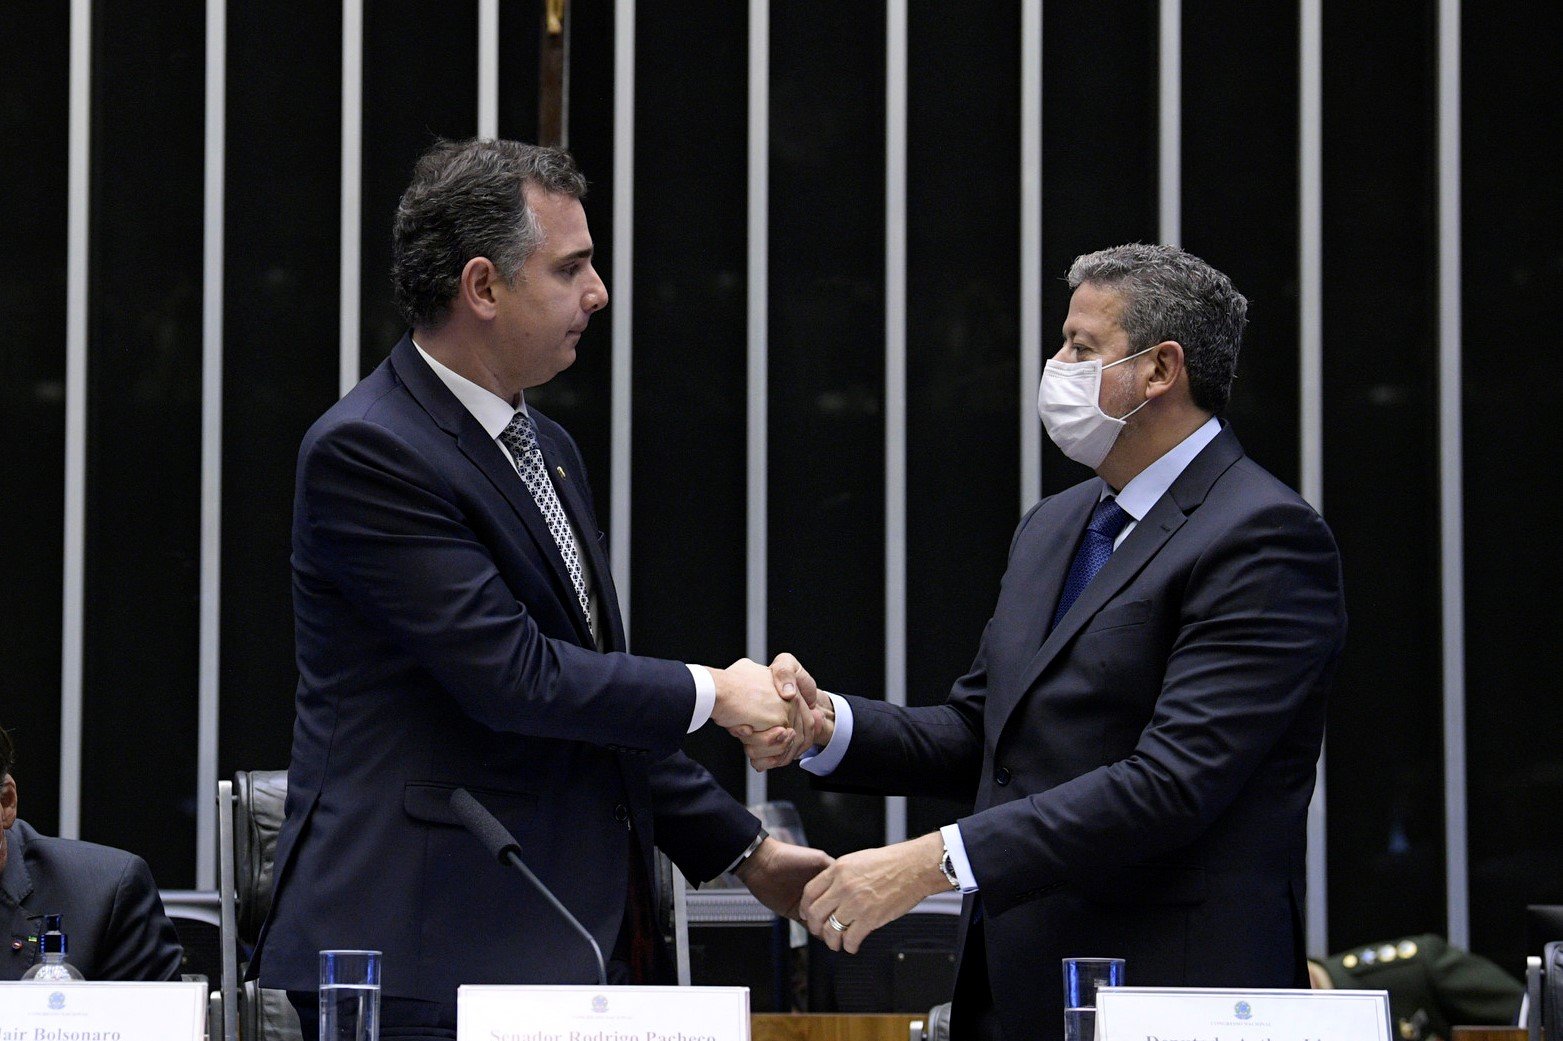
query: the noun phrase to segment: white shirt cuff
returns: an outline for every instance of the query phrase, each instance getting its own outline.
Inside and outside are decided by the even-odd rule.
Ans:
[[[709,720],[714,709],[716,694],[715,680],[709,669],[698,665],[687,665],[695,684],[695,700],[692,718],[687,732],[692,733],[702,727]]]
[[[852,736],[853,724],[853,714],[849,703],[844,697],[821,691],[831,698],[834,705],[835,716],[833,733],[830,741],[822,748],[817,745],[800,759],[799,764],[802,769],[818,776],[826,776],[835,770],[845,756]]]
[[[957,824],[954,823],[941,827],[940,832],[943,839],[956,875],[960,882],[960,892],[965,893],[976,892],[979,888],[973,874],[969,859]]]

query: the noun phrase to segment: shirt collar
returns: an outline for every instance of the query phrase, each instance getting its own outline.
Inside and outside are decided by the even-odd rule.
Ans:
[[[524,398],[519,409],[512,406],[509,402],[451,369],[436,359],[414,341],[413,345],[423,359],[451,392],[463,405],[491,438],[497,438],[510,423],[517,412],[526,412]]]
[[[1207,422],[1133,478],[1117,496],[1117,504],[1137,522],[1143,518],[1200,452],[1220,433],[1221,425],[1217,418],[1211,417]],[[1103,482],[1102,499],[1111,494],[1111,489]]]

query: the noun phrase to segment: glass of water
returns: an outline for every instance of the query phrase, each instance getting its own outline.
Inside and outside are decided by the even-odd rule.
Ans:
[[[370,950],[321,950],[319,954],[319,1021],[320,1041],[378,1041],[381,985],[381,952]]]
[[[1125,960],[1121,958],[1064,958],[1063,965],[1064,1008],[1065,1041],[1094,1041],[1095,1031],[1096,996],[1098,988],[1108,986],[1123,986],[1125,982]]]

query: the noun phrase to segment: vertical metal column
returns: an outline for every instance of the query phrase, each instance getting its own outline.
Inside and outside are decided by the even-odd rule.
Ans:
[[[746,649],[750,659],[768,662],[768,312],[769,0],[749,0],[748,124],[747,291],[746,325],[747,349],[746,556]],[[746,773],[746,800],[751,806],[766,801],[768,794],[767,776],[749,769]]]
[[[1322,84],[1322,0],[1301,0],[1299,7],[1299,280],[1300,456],[1301,494],[1315,509],[1322,511]],[[1306,941],[1309,957],[1324,958],[1328,951],[1325,790],[1325,757],[1321,752],[1315,789],[1308,816]]]
[[[1041,323],[1042,232],[1042,0],[1022,0],[1021,113],[1020,299],[1021,309],[1019,370],[1020,374],[1020,510],[1024,512],[1041,497],[1041,428],[1035,404],[1042,369],[1043,343]]]
[[[87,340],[90,285],[88,275],[91,52],[92,0],[71,0],[70,14],[66,357],[61,701],[59,835],[76,839],[80,833],[82,736],[87,376]]]
[[[886,29],[885,392],[885,694],[888,704],[906,705],[906,695],[906,244],[907,85],[908,15],[907,0],[888,0]],[[907,809],[905,796],[888,796],[885,807],[885,842],[894,843],[906,839]]]
[[[1181,241],[1181,0],[1161,0],[1159,36],[1159,236],[1162,243],[1177,244]]]
[[[360,379],[360,269],[363,0],[343,0],[341,123],[339,322],[339,393],[345,395]]]
[[[199,622],[196,883],[198,889],[215,889],[216,809],[219,730],[219,708],[222,445],[223,427],[223,352],[226,46],[226,0],[207,0],[206,11],[202,327],[202,388]]]
[[[1441,582],[1444,703],[1443,707],[1448,937],[1453,946],[1469,947],[1469,912],[1465,708],[1465,643],[1463,565],[1463,474],[1461,388],[1462,303],[1461,298],[1461,153],[1460,0],[1440,0],[1438,31],[1438,295]]]
[[[478,73],[477,94],[478,98],[477,133],[480,138],[496,138],[498,134],[498,62],[499,40],[499,0],[478,0]]]
[[[633,259],[633,216],[635,45],[636,10],[634,0],[620,0],[615,6],[613,189],[612,309],[611,530],[611,554],[626,635],[631,631],[630,595],[632,579],[630,553],[631,495]]]

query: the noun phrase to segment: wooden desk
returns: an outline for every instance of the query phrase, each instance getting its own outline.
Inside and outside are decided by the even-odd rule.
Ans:
[[[1520,1027],[1488,1026],[1453,1026],[1451,1041],[1526,1041],[1528,1034],[1526,1028]]]
[[[863,1014],[849,1015],[792,1013],[788,1014],[752,1014],[751,1019],[751,1041],[908,1041],[910,1022],[924,1018],[924,1014]]]

